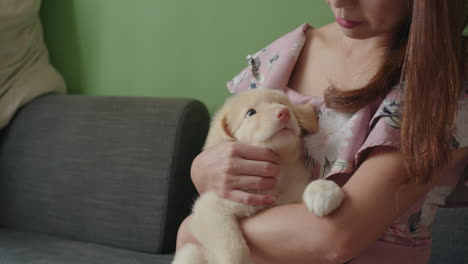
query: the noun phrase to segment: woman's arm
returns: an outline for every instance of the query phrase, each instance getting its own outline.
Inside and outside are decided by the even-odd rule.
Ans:
[[[401,156],[396,150],[380,148],[372,151],[366,160],[343,187],[346,197],[341,206],[329,216],[320,218],[308,211],[304,205],[300,204],[273,207],[245,220],[241,224],[244,235],[250,247],[253,258],[261,263],[280,264],[292,263],[296,264],[305,263],[343,263],[359,254],[380,237],[386,229],[416,201],[436,183],[443,173],[434,178],[426,185],[410,184],[403,190],[400,184]],[[450,165],[468,157],[468,149],[454,151]]]

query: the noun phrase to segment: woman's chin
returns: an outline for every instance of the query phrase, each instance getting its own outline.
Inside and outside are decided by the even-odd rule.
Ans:
[[[367,23],[363,23],[355,27],[351,28],[346,28],[341,26],[336,23],[336,24],[339,29],[343,34],[345,36],[348,38],[357,40],[368,39],[379,35],[380,34],[376,34],[367,28]]]

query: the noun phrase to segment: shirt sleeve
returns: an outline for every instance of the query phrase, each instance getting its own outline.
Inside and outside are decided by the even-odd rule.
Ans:
[[[230,93],[235,94],[241,93],[252,89],[263,88],[284,90],[286,86],[291,71],[295,61],[287,54],[283,54],[284,44],[278,41],[254,54],[248,55],[246,59],[248,66],[226,84]]]
[[[230,93],[235,94],[247,91],[251,89],[263,88],[274,89],[284,89],[290,74],[286,69],[293,67],[295,61],[291,58],[290,54],[283,52],[290,44],[287,40],[291,38],[290,33],[275,41],[266,47],[255,53],[246,56],[247,67],[226,84]]]
[[[226,84],[228,91],[232,94],[236,94],[247,91],[253,88],[257,88],[261,86],[262,80],[259,78],[255,78],[253,73],[252,70],[252,65],[249,65],[245,68],[231,80]],[[258,57],[256,57],[256,61],[258,66],[262,66],[259,64],[261,63]],[[263,77],[259,72],[257,76],[258,77]],[[258,72],[258,68],[257,71]]]
[[[364,143],[357,152],[355,158],[355,164],[358,166],[364,161],[368,153],[374,148],[383,146],[388,147],[399,148],[400,142],[400,126],[402,118],[402,93],[403,87],[400,85],[393,88],[385,98],[372,118],[369,124],[369,133]]]
[[[255,53],[246,57],[248,66],[227,83],[227,88],[232,94],[236,94],[257,88],[263,88],[285,90],[299,55],[304,45],[306,36],[305,31],[311,27],[307,24],[304,24],[276,40],[266,47]]]

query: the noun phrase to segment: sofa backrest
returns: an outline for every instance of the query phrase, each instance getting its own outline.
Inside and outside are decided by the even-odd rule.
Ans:
[[[200,151],[208,129],[209,115],[204,105],[199,101],[187,99],[177,99],[48,95],[37,99],[20,110],[10,125],[2,133],[0,140],[0,227],[53,234],[73,239],[98,243],[123,248],[155,253],[167,253],[173,251],[178,227],[183,218],[188,215],[195,191],[190,179],[190,166],[193,159]]]

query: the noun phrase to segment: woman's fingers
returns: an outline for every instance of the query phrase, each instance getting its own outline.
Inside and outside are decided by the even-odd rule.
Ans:
[[[243,191],[234,189],[232,190],[226,190],[222,196],[226,199],[236,202],[248,205],[255,206],[266,206],[270,205],[275,202],[275,197],[271,195],[255,194],[250,193]]]
[[[235,159],[227,160],[224,166],[224,170],[226,174],[235,176],[242,175],[247,175],[265,177],[275,177],[279,175],[280,169],[280,165],[266,161],[249,160],[240,158]]]
[[[192,164],[191,173],[192,179],[198,191],[201,193],[208,191],[213,191],[225,198],[234,201],[251,205],[267,205],[272,203],[274,199],[271,195],[257,194],[253,194],[248,192],[267,191],[273,188],[276,183],[276,178],[279,174],[280,170],[279,161],[279,156],[269,149],[247,145],[237,142],[229,142],[207,149],[197,156]]]
[[[227,187],[231,189],[235,189],[247,191],[267,191],[272,189],[276,184],[276,178],[270,177],[247,176],[234,176],[230,178],[228,184],[227,182]]]
[[[198,245],[199,243],[195,237],[194,237],[190,231],[189,224],[190,220],[192,216],[190,215],[183,221],[179,228],[177,236],[177,242],[176,246],[177,250],[178,250],[188,243],[196,244]]]

